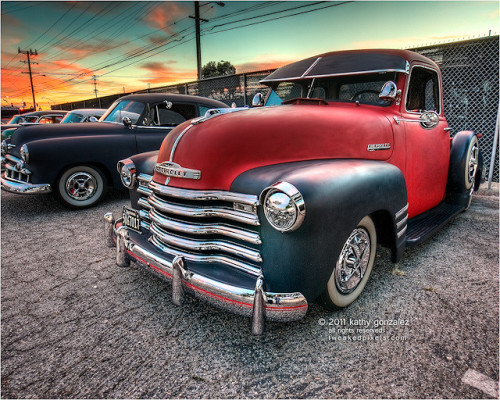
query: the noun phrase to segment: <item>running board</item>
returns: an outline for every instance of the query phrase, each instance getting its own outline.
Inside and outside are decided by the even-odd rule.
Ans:
[[[437,206],[409,220],[406,235],[406,246],[411,247],[421,243],[426,240],[446,224],[458,214],[464,210],[464,206],[447,204],[443,202]]]

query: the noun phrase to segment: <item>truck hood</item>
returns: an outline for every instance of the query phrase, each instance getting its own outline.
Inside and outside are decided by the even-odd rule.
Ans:
[[[75,136],[111,134],[123,132],[126,128],[123,124],[103,123],[94,123],[92,124],[44,124],[29,126],[20,126],[12,135],[11,140],[11,144],[18,146],[31,141],[42,139],[58,137]]]
[[[393,130],[386,110],[382,108],[350,104],[331,103],[327,105],[284,105],[273,107],[256,108],[217,116],[197,124],[184,123],[173,130],[165,139],[160,150],[158,162],[172,161],[183,168],[201,171],[201,178],[197,180],[173,177],[168,180],[166,176],[156,172],[153,179],[159,183],[181,188],[230,190],[231,184],[237,176],[248,170],[263,166],[305,160],[330,159],[357,159],[386,160],[392,155],[393,141]],[[374,151],[368,150],[376,145],[384,149]]]

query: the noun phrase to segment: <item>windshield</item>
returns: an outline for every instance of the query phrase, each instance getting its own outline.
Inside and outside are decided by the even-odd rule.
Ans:
[[[107,112],[101,117],[100,121],[105,122],[109,122],[122,123],[124,117],[130,118],[132,124],[136,124],[138,120],[143,112],[145,108],[145,104],[140,102],[123,100],[124,101],[119,101],[113,104]]]
[[[10,121],[6,124],[19,124],[19,123],[24,121],[22,117],[19,115],[15,115],[17,116],[12,117]]]
[[[83,115],[75,113],[71,113],[71,112],[67,114],[66,115],[63,119],[62,119],[60,123],[77,123],[82,121],[84,117]]]
[[[265,105],[276,105],[280,104],[284,101],[299,97],[306,98],[317,98],[331,102],[357,102],[365,104],[378,105],[384,106],[392,103],[379,99],[379,94],[384,84],[389,80],[396,81],[396,72],[330,77],[274,83]]]

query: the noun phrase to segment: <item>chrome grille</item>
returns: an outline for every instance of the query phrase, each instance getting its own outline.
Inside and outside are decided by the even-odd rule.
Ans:
[[[16,168],[17,164],[23,162],[20,158],[7,154],[5,157],[5,178],[15,181],[25,183],[30,183],[30,174],[23,172],[30,172],[26,170],[22,172]]]
[[[221,191],[202,191],[173,188],[153,182],[150,175],[139,174],[138,179],[139,185],[137,190],[141,195],[139,203],[142,227],[151,232],[151,243],[159,249],[172,255],[180,255],[188,260],[201,262],[220,263],[242,270],[257,276],[260,275],[261,251],[261,240],[259,229],[260,222],[257,213],[257,207],[259,203],[257,196]]]

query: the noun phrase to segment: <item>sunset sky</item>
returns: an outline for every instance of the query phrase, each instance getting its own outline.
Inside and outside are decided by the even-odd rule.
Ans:
[[[2,105],[26,103],[31,106],[32,101],[26,57],[17,48],[37,50],[38,55],[32,57],[32,66],[37,103],[45,110],[53,104],[95,97],[93,75],[97,77],[98,96],[159,86],[196,80],[195,23],[189,16],[194,14],[194,2],[106,1],[93,2],[81,1],[1,1],[1,89]],[[499,6],[497,1],[400,1],[396,2],[370,1],[321,2],[263,1],[259,2],[225,1],[223,7],[215,2],[201,1],[200,15],[209,22],[202,22],[202,62],[226,60],[235,65],[237,73],[276,67],[326,51],[362,48],[405,48],[466,38],[498,34]]]

